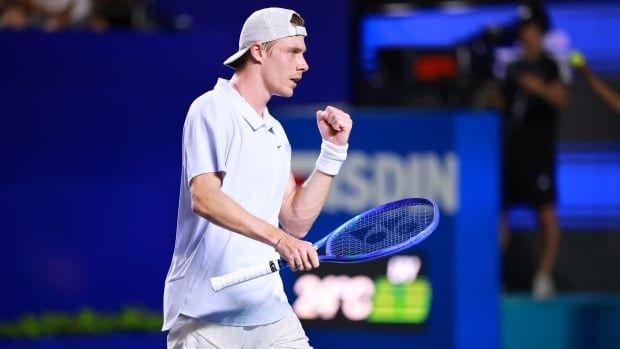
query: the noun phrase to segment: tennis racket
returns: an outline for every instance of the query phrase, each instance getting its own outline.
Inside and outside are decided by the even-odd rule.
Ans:
[[[352,263],[372,260],[396,253],[408,248],[422,241],[434,231],[439,222],[439,212],[437,204],[430,200],[419,198],[408,198],[378,206],[350,219],[332,232],[313,244],[315,249],[325,248],[325,254],[318,257],[321,262]],[[270,274],[288,266],[284,259],[273,260],[216,277],[211,278],[212,289],[216,292],[224,288]]]

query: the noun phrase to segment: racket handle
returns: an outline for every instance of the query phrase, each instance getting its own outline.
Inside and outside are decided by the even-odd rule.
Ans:
[[[213,290],[217,292],[224,288],[257,278],[276,272],[280,269],[279,260],[273,260],[262,264],[246,268],[220,276],[211,278],[210,282]]]

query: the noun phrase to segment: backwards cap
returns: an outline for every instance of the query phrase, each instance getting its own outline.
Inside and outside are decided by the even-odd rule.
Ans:
[[[307,36],[306,28],[302,26],[295,26],[290,23],[293,15],[299,16],[296,12],[288,9],[278,8],[273,7],[259,10],[251,14],[244,23],[239,40],[239,50],[224,61],[224,65],[228,66],[234,69],[234,63],[246,53],[253,43],[258,42],[264,43],[287,37],[300,35]]]

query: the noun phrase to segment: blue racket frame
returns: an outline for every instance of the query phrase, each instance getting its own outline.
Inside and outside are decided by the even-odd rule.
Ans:
[[[411,247],[419,243],[425,239],[435,230],[439,223],[440,217],[438,206],[434,201],[422,198],[407,198],[376,207],[358,215],[350,219],[318,241],[313,244],[313,247],[318,250],[324,246],[340,232],[344,229],[369,216],[379,214],[384,211],[388,211],[403,206],[413,206],[419,204],[433,207],[433,218],[429,225],[414,237],[399,244],[377,251],[369,253],[352,256],[338,256],[330,255],[330,251],[326,250],[326,255],[319,255],[319,260],[323,262],[346,263],[350,263],[362,261],[368,261],[391,255]],[[288,265],[283,259],[279,260],[280,267],[287,267]]]

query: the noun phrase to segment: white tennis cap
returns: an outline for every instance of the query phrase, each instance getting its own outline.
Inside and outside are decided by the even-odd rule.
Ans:
[[[244,23],[239,40],[239,50],[224,61],[224,65],[234,68],[232,64],[243,56],[248,50],[253,43],[258,42],[264,43],[287,37],[300,35],[307,36],[306,28],[302,26],[295,26],[290,23],[293,15],[300,16],[296,12],[288,9],[278,8],[273,7],[259,10],[251,14]]]

